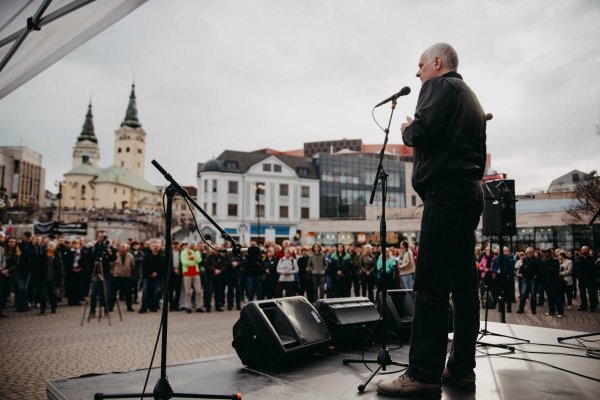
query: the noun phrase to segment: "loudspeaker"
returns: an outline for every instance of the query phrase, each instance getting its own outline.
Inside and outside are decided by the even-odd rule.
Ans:
[[[484,202],[482,232],[484,236],[504,235],[515,236],[517,232],[516,225],[515,184],[514,180],[498,180],[487,182],[483,185]]]
[[[399,335],[400,338],[404,341],[409,339],[414,315],[415,303],[415,293],[410,289],[399,289],[397,290],[388,290],[386,301],[387,328]],[[380,305],[382,295],[380,292]]]
[[[271,368],[284,364],[289,365],[293,362],[309,355],[326,347],[331,340],[331,336],[325,323],[315,309],[303,296],[292,297],[268,300],[253,301],[244,306],[240,314],[240,319],[233,325],[233,346],[242,363],[250,367]]]
[[[365,342],[374,326],[381,317],[375,306],[367,297],[355,297],[353,298],[340,298],[324,299],[318,300],[315,304],[316,309],[324,320],[333,338],[333,340],[338,347],[344,347],[363,346]]]
[[[388,290],[386,303],[387,307],[386,313],[388,318],[388,324],[387,328],[396,333],[402,341],[407,341],[410,337],[414,315],[416,294],[412,289],[399,289],[397,290]],[[449,306],[448,315],[448,332],[453,332],[453,315],[451,306]],[[380,305],[381,303],[381,292],[380,294]]]

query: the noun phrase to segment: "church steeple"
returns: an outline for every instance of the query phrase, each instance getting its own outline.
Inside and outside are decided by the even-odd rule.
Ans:
[[[97,144],[97,138],[95,137],[93,120],[91,99],[88,106],[88,110],[86,115],[85,120],[80,136],[77,138],[77,142],[82,142],[80,141],[87,140]]]
[[[124,121],[121,123],[121,127],[140,128],[142,123],[139,122],[136,102],[135,91],[135,84],[132,84],[131,94],[130,95],[129,102]]]

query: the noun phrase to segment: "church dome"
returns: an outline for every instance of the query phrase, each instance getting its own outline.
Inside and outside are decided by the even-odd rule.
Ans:
[[[205,164],[204,165],[202,169],[202,172],[222,172],[224,171],[223,164],[217,159],[211,159]]]

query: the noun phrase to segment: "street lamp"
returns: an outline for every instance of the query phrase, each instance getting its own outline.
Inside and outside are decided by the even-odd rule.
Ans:
[[[264,193],[265,188],[265,184],[257,182],[255,185],[255,196],[256,204],[257,226],[257,234],[258,238],[257,240],[257,244],[260,245],[260,194]]]

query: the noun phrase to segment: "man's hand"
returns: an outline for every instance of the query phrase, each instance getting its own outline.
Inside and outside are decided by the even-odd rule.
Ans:
[[[158,273],[156,272],[152,272],[151,274],[151,278],[155,278],[158,277]]]
[[[179,269],[173,269],[173,271],[175,275],[179,275],[180,273]]]
[[[413,119],[407,116],[406,118],[407,122],[403,123],[401,126],[401,133],[403,133],[406,128],[412,124],[413,120]]]

